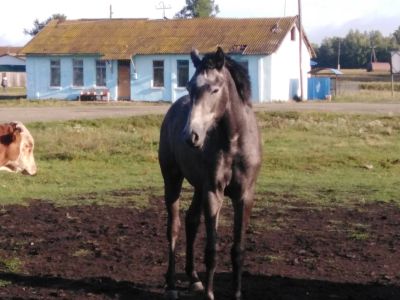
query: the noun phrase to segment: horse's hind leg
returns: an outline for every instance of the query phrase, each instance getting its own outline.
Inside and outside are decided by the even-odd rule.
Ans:
[[[195,269],[194,262],[194,245],[200,222],[202,207],[202,199],[201,191],[195,190],[192,202],[187,212],[185,221],[186,231],[186,266],[185,270],[188,277],[190,281],[189,289],[195,292],[199,292],[205,290],[201,282]]]
[[[175,284],[176,280],[175,269],[175,249],[177,240],[179,233],[180,228],[179,205],[179,199],[183,177],[181,176],[170,176],[167,178],[164,177],[165,187],[165,203],[168,215],[167,226],[167,236],[169,244],[169,252],[168,269],[166,274],[167,294],[168,299],[177,299],[178,297]]]

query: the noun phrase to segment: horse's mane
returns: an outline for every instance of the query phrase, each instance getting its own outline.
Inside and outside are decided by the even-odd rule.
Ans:
[[[251,99],[251,84],[249,75],[247,70],[240,64],[229,56],[225,54],[224,55],[222,60],[224,65],[230,73],[235,83],[236,88],[239,95],[243,102],[251,106],[252,104]],[[220,61],[219,61],[216,53],[207,53],[199,64],[203,65],[200,67],[207,69],[211,69],[215,68],[219,69],[223,65],[219,66]]]
[[[248,72],[245,67],[244,67],[229,56],[225,55],[225,66],[229,71],[234,81],[239,95],[243,101],[247,104],[251,105],[251,85],[250,78]]]

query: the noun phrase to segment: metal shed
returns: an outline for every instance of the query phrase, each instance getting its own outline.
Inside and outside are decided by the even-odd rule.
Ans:
[[[311,100],[330,100],[333,92],[336,97],[337,94],[338,81],[338,77],[344,73],[336,69],[328,68],[314,68],[308,73],[312,75],[308,80],[308,98]],[[332,79],[334,79],[334,84],[332,88]]]

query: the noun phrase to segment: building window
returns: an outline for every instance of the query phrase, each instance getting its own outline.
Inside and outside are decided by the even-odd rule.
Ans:
[[[293,27],[291,30],[291,41],[296,41],[296,27]]]
[[[61,60],[57,59],[55,60],[51,60],[50,63],[50,86],[55,87],[59,87],[61,86],[61,82],[60,61]]]
[[[96,60],[96,86],[98,86],[102,87],[106,86],[106,61],[104,60]]]
[[[178,60],[177,63],[177,75],[178,87],[186,87],[186,85],[189,79],[189,61],[187,60]]]
[[[153,87],[164,87],[164,61],[160,60],[157,60],[153,61]]]
[[[79,59],[73,59],[73,86],[80,87],[84,85],[84,81],[83,76],[84,72],[83,71],[83,60]]]

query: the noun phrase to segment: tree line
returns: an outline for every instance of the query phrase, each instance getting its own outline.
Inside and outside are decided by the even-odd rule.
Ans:
[[[376,30],[361,32],[358,30],[350,30],[344,38],[334,37],[325,38],[320,45],[313,45],[315,51],[317,56],[315,60],[318,64],[318,67],[327,67],[336,68],[339,62],[341,68],[363,68],[375,58],[373,56],[374,52],[378,62],[390,62],[391,56],[391,51],[400,50],[400,25],[396,31],[392,34],[388,36],[384,36],[381,32]]]

